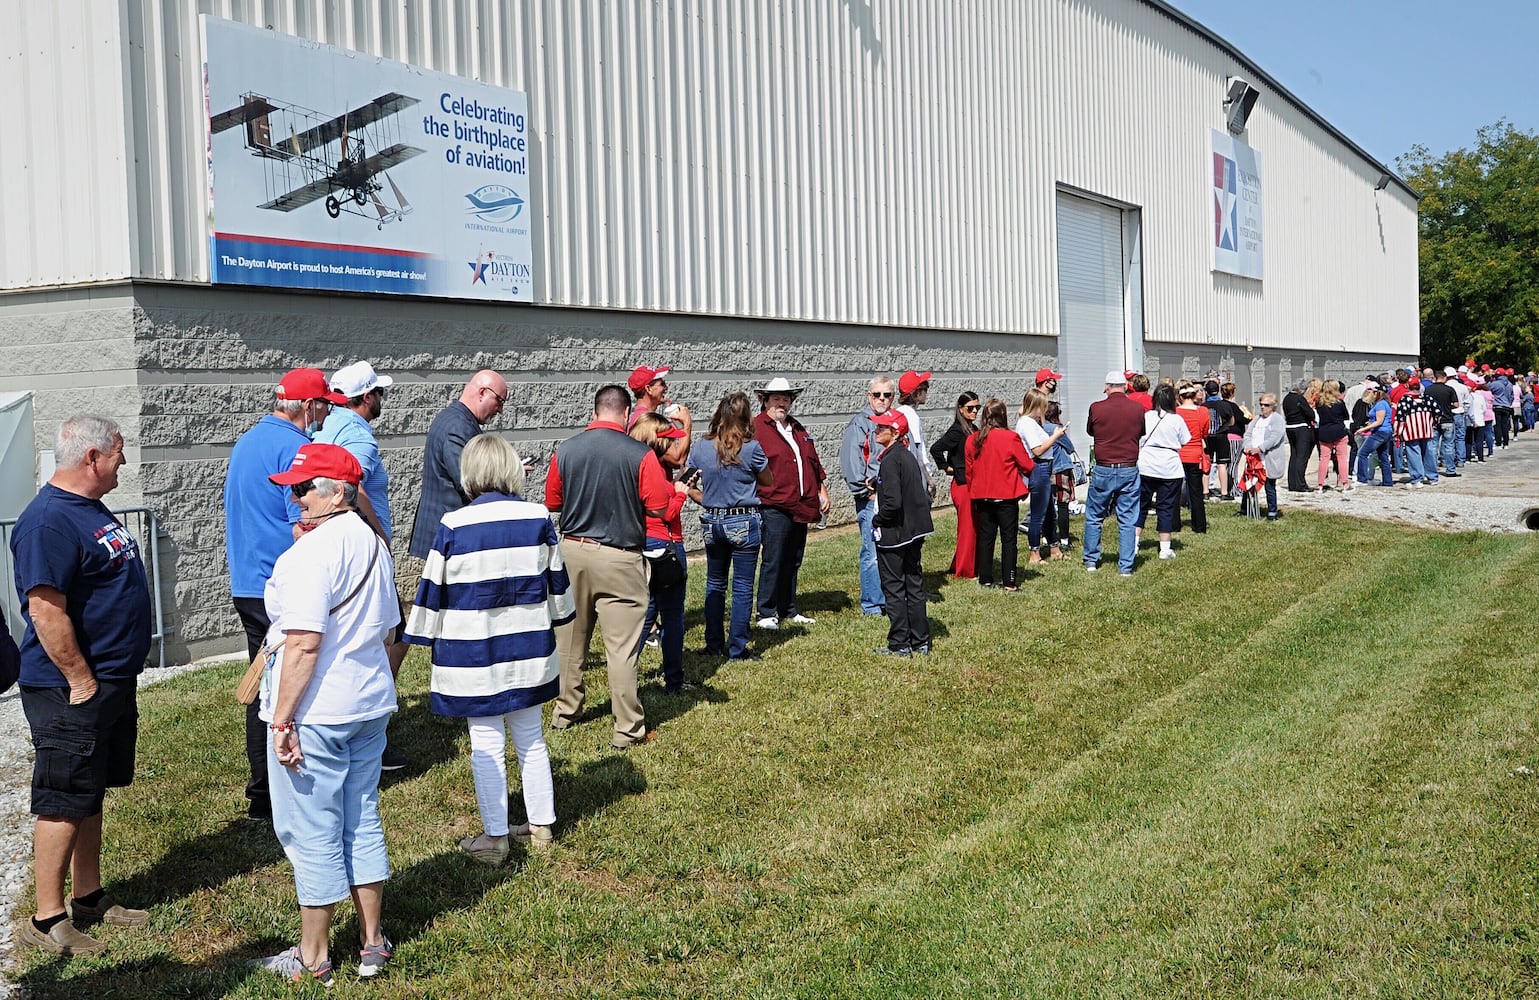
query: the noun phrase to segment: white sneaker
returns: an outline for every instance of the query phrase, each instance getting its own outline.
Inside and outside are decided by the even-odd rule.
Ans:
[[[815,619],[798,613],[792,616],[789,620],[792,624],[803,625],[809,625],[817,623]]]
[[[1159,560],[1175,559],[1176,554],[1173,550],[1164,550],[1159,553]]]
[[[765,617],[758,620],[755,627],[762,630],[778,630],[779,625],[777,619],[772,617]]]

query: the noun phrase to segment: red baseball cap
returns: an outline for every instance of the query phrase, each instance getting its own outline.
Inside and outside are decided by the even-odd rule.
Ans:
[[[291,401],[298,400],[323,399],[334,404],[345,404],[348,400],[347,396],[331,390],[325,375],[319,368],[298,368],[289,372],[281,379],[276,392],[276,398]]]
[[[1035,384],[1040,385],[1044,382],[1050,380],[1060,380],[1065,377],[1062,373],[1058,373],[1047,367],[1043,367],[1038,369],[1035,376]]]
[[[1131,382],[1132,378],[1138,373],[1133,370],[1124,370],[1123,374],[1125,379]]]
[[[658,367],[643,365],[634,369],[628,379],[627,386],[634,392],[638,392],[643,389],[653,381],[667,375],[672,370],[666,366]]]
[[[902,375],[898,382],[898,389],[901,394],[907,395],[913,393],[922,385],[931,379],[932,373],[928,371],[920,372],[909,370]]]
[[[287,471],[273,474],[268,477],[271,482],[280,485],[293,485],[317,478],[326,478],[356,484],[360,483],[363,475],[361,467],[356,459],[347,449],[337,445],[322,443],[309,443],[300,447]]]
[[[906,417],[900,412],[894,408],[872,417],[873,424],[879,427],[888,427],[893,428],[898,436],[906,435],[909,429]]]

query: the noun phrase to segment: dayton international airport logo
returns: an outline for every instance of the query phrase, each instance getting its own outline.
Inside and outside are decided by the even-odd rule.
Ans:
[[[471,206],[467,211],[484,222],[498,224],[512,221],[520,215],[525,203],[523,197],[508,187],[497,184],[489,184],[465,195]]]
[[[1237,171],[1235,161],[1218,153],[1213,153],[1214,233],[1215,246],[1221,250],[1237,251],[1238,210]]]

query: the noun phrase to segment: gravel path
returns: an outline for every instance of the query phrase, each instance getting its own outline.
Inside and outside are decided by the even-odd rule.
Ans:
[[[1437,486],[1415,489],[1401,484],[1391,488],[1365,486],[1348,493],[1332,491],[1319,494],[1280,493],[1281,509],[1307,509],[1453,531],[1523,532],[1521,515],[1539,506],[1539,434],[1527,433],[1486,463],[1469,466],[1460,479],[1443,478]],[[30,880],[31,823],[28,813],[32,749],[16,691],[0,696],[0,965],[13,966],[13,916]],[[154,684],[203,664],[192,664],[145,671],[140,686]],[[0,976],[0,998],[13,996],[13,987]],[[1307,481],[1315,482],[1313,468]]]

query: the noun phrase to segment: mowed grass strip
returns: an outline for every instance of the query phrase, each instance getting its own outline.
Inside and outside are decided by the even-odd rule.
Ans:
[[[813,539],[803,572],[801,608],[817,625],[754,635],[765,661],[730,665],[688,656],[696,696],[669,699],[651,677],[642,698],[661,739],[635,752],[612,752],[601,659],[590,659],[588,722],[551,736],[559,819],[556,850],[491,872],[457,855],[456,838],[479,830],[462,725],[425,712],[426,663],[409,660],[392,735],[415,763],[386,781],[381,804],[396,874],[387,887],[386,924],[399,949],[389,974],[366,988],[380,997],[498,995],[541,997],[1536,996],[1536,830],[1532,660],[1535,540],[1432,532],[1295,513],[1276,526],[1217,516],[1207,537],[1179,535],[1176,561],[1142,558],[1135,578],[1083,573],[1076,558],[1029,573],[1018,596],[931,576],[936,656],[898,663],[871,655],[887,625],[851,607],[856,539],[846,532]],[[295,990],[239,967],[297,938],[290,871],[264,828],[239,821],[244,762],[232,664],[144,691],[139,782],[109,799],[107,875],[118,896],[154,910],[148,931],[106,930],[107,956],[65,963],[28,955],[23,978],[38,998],[113,990],[119,995],[278,996]],[[341,986],[351,986],[356,926],[344,904],[333,939]],[[952,522],[942,517],[925,565],[944,568]],[[695,565],[690,608],[699,608],[704,568]],[[702,644],[696,611],[686,647]]]

